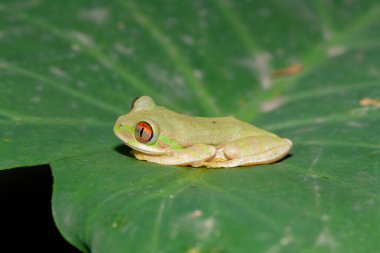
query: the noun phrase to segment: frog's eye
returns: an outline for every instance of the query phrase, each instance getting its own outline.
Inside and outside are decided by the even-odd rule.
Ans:
[[[157,129],[153,123],[145,121],[141,121],[137,123],[135,129],[135,137],[138,142],[148,144],[152,144],[157,140],[158,132],[157,134]]]

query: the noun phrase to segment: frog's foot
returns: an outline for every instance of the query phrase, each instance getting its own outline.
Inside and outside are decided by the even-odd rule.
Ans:
[[[225,145],[223,150],[226,161],[219,161],[215,159],[212,159],[208,161],[202,162],[202,165],[211,168],[229,167],[246,166],[262,164],[267,164],[275,162],[285,157],[289,152],[292,146],[292,142],[288,139],[283,139],[278,137],[262,136],[251,136],[253,137],[248,137],[237,140],[234,141]]]
[[[169,155],[155,155],[147,154],[134,150],[132,151],[135,157],[140,160],[144,160],[160,164],[169,165],[178,165],[182,166],[189,165],[196,167],[203,166],[201,163],[204,161],[208,160],[215,156],[216,150],[214,146],[203,144],[196,144],[187,148],[175,151]]]

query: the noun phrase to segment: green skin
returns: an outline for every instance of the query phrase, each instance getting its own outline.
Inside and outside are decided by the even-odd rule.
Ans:
[[[142,96],[134,101],[131,112],[119,117],[114,127],[115,134],[126,144],[133,149],[133,153],[137,159],[168,165],[190,165],[196,167],[204,166],[212,168],[244,166],[271,163],[275,162],[285,157],[292,147],[291,140],[281,138],[274,134],[258,128],[250,124],[238,120],[232,117],[214,118],[195,117],[176,113],[164,107],[158,106],[149,96]],[[137,123],[142,121],[148,122],[153,128],[153,136],[152,141],[145,143],[138,141],[135,136],[135,130]]]

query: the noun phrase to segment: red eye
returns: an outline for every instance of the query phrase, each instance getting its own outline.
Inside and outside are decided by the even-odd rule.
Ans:
[[[144,121],[141,121],[136,124],[135,132],[135,136],[136,140],[142,143],[146,143],[152,140],[154,134],[152,126],[148,123]]]

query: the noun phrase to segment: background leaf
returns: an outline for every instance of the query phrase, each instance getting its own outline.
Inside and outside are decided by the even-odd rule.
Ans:
[[[286,1],[194,1],[190,2],[163,0],[147,3],[128,1],[111,1],[50,2],[40,1],[10,1],[0,4],[0,133],[1,169],[47,163],[51,164],[55,180],[53,206],[56,222],[66,239],[83,251],[100,252],[172,252],[364,252],[374,252],[379,248],[378,235],[380,231],[379,198],[380,113],[378,108],[380,69],[379,27],[380,5],[374,1]],[[132,98],[143,94],[150,95],[160,104],[179,112],[205,116],[232,115],[291,139],[295,145],[290,157],[279,163],[255,167],[213,170],[161,166],[135,160],[113,135],[112,127],[117,116],[128,111]],[[302,71],[290,76],[273,77],[271,72],[295,65],[302,64]],[[359,103],[365,96],[375,100],[368,106]]]

